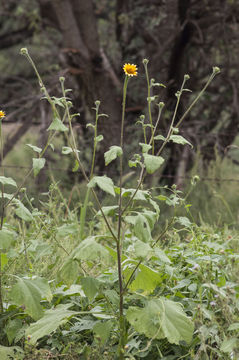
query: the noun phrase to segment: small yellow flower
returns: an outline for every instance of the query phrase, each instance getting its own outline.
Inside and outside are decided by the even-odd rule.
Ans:
[[[126,64],[125,64],[123,68],[124,71],[126,75],[131,76],[137,76],[137,66],[133,64],[128,64],[130,63]]]
[[[5,112],[1,110],[0,111],[0,118],[6,117],[5,116]]]

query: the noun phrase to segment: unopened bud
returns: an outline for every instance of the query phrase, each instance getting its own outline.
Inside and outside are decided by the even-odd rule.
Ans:
[[[28,49],[26,48],[21,48],[20,53],[22,55],[28,55]]]
[[[143,58],[143,64],[146,65],[148,64],[149,60],[145,58],[144,60]]]
[[[187,73],[186,75],[185,73],[184,78],[185,81],[190,79],[190,77]]]
[[[220,68],[218,67],[213,67],[213,73],[215,74],[220,73]]]
[[[64,77],[60,77],[59,80],[59,81],[63,83],[65,80],[65,78]]]

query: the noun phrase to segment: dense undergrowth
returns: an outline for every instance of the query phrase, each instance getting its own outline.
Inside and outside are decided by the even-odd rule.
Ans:
[[[8,263],[4,264],[3,285],[7,284],[5,300],[6,309],[1,318],[1,345],[10,347],[17,346],[24,350],[24,356],[19,352],[14,355],[14,359],[62,359],[114,359],[117,351],[118,336],[116,324],[110,322],[117,311],[117,271],[114,260],[114,251],[109,258],[107,253],[97,251],[94,247],[86,248],[76,269],[69,260],[79,244],[79,225],[77,211],[68,212],[56,194],[56,190],[52,189],[48,195],[49,199],[44,203],[41,211],[34,209],[34,219],[29,226],[13,218],[4,226],[16,234],[7,250]],[[142,309],[145,304],[145,294],[151,293],[150,298],[155,299],[162,297],[183,305],[184,310],[192,319],[195,325],[194,336],[188,344],[184,342],[174,346],[167,340],[154,338],[157,332],[153,327],[155,321],[152,315],[146,320],[148,314],[142,313],[141,322],[137,325],[136,330],[130,329],[125,350],[125,357],[129,359],[235,359],[239,356],[237,342],[238,324],[238,297],[239,293],[238,278],[239,273],[238,262],[238,232],[225,228],[215,228],[208,226],[198,226],[185,217],[179,217],[180,225],[167,230],[161,237],[160,245],[151,257],[148,245],[138,246],[134,236],[128,232],[124,248],[125,256],[131,259],[140,259],[141,252],[148,255],[144,265],[153,270],[154,278],[147,279],[147,273],[140,281],[141,292],[137,292],[137,296],[127,295],[125,308],[135,305]],[[96,229],[102,245],[111,247],[110,234],[107,238],[102,220],[96,216],[91,225],[91,232]],[[9,274],[15,275],[23,279],[26,291],[32,280],[41,289],[42,293],[25,294],[25,298],[18,298],[18,287],[23,286],[15,276],[7,280]],[[32,319],[39,320],[39,314],[46,314],[46,310],[50,311],[44,325],[39,323],[42,318],[32,325]],[[53,308],[59,309],[59,314],[54,314]],[[172,335],[177,331],[172,324]],[[138,289],[138,283],[131,290]],[[153,237],[159,236],[158,231]],[[27,337],[28,332],[32,337]]]
[[[74,160],[74,171],[80,171],[85,179],[84,200],[73,203],[63,195],[54,177],[48,191],[40,195],[37,207],[33,198],[29,198],[24,182],[19,185],[10,177],[0,176],[1,193],[0,264],[0,360],[15,359],[38,360],[51,359],[142,359],[201,359],[237,359],[239,355],[239,341],[237,336],[239,327],[238,232],[225,226],[197,225],[186,196],[174,186],[155,186],[148,189],[144,184],[145,177],[155,173],[164,163],[163,150],[170,140],[182,146],[190,143],[180,135],[179,128],[181,123],[218,72],[219,68],[214,68],[209,80],[181,118],[177,119],[177,109],[189,76],[185,74],[181,89],[176,94],[176,106],[166,137],[156,133],[164,103],[158,102],[158,117],[156,121],[152,120],[151,106],[157,99],[153,92],[153,87],[162,86],[149,78],[146,58],[143,62],[147,83],[148,120],[142,115],[139,121],[142,127],[144,142],[139,144],[139,153],[133,155],[127,164],[139,172],[139,178],[129,185],[124,180],[123,143],[125,108],[128,83],[131,77],[137,75],[137,66],[129,64],[124,65],[125,77],[123,92],[121,143],[111,147],[105,154],[105,166],[114,161],[119,161],[120,174],[118,185],[109,176],[98,176],[94,173],[96,150],[103,138],[96,130],[101,117],[99,100],[95,102],[95,123],[89,124],[94,134],[91,168],[86,172],[80,158],[80,152],[71,123],[78,114],[71,114],[71,102],[64,87],[64,78],[60,78],[62,97],[56,98],[49,95],[26,48],[21,53],[26,56],[35,70],[44,97],[51,105],[53,117],[46,146],[42,149],[33,145],[27,144],[34,154],[31,168],[24,181],[32,175],[36,178],[47,162],[44,156],[47,149],[54,151],[53,140],[56,132],[64,132],[69,144],[61,148],[62,156],[71,156]],[[196,182],[196,176],[191,183],[194,188]],[[108,196],[103,205],[101,200]]]

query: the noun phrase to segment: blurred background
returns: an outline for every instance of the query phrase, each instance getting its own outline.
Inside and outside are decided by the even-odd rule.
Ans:
[[[32,0],[0,0],[0,108],[8,114],[4,120],[4,161],[5,175],[14,177],[19,184],[31,166],[32,152],[27,143],[43,146],[46,142],[48,134],[46,130],[51,122],[51,107],[42,97],[37,79],[31,66],[19,52],[22,47],[27,47],[51,95],[61,97],[59,77],[66,77],[66,87],[73,90],[69,95],[74,105],[73,112],[82,114],[73,122],[83,163],[89,170],[93,137],[92,128],[86,127],[87,122],[94,122],[94,100],[101,100],[101,112],[110,116],[100,118],[99,131],[105,137],[98,150],[96,172],[100,174],[108,173],[117,183],[118,169],[115,161],[105,169],[103,153],[112,145],[119,143],[122,96],[123,72],[122,67],[124,63],[135,63],[138,67],[138,77],[131,79],[128,90],[125,137],[127,158],[140,151],[138,143],[143,139],[140,126],[136,124],[142,114],[147,115],[147,85],[142,62],[144,58],[149,59],[149,74],[156,82],[163,83],[166,87],[154,87],[154,94],[159,96],[158,100],[166,103],[157,134],[166,135],[176,100],[175,93],[180,87],[185,73],[191,76],[186,86],[193,92],[185,92],[178,111],[179,118],[205,84],[214,66],[219,66],[221,70],[199,102],[183,123],[180,132],[194,147],[168,144],[163,155],[166,159],[164,167],[149,180],[151,186],[176,184],[184,192],[192,191],[188,198],[197,221],[236,225],[238,221],[239,158],[238,137],[239,103],[238,95],[239,87],[239,5],[237,0]],[[33,196],[48,190],[49,184],[53,181],[58,182],[62,192],[74,197],[82,188],[82,175],[73,171],[74,161],[61,154],[61,147],[67,143],[63,133],[55,138],[55,151],[49,150],[46,155],[47,164],[36,180],[30,179],[27,186]],[[137,171],[128,168],[126,162],[124,171],[125,179],[129,184],[136,181]],[[200,180],[191,191],[191,178],[199,174]],[[157,105],[153,109],[154,120],[157,115]]]

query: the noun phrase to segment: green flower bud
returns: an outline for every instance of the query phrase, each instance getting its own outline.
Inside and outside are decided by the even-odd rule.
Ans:
[[[26,48],[21,48],[20,53],[22,55],[28,55],[28,49]]]
[[[213,67],[213,73],[215,74],[220,73],[220,68],[218,67]]]

